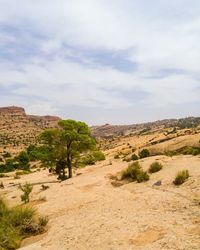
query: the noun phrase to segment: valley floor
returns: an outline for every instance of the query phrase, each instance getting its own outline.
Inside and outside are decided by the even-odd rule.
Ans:
[[[59,183],[51,183],[47,184],[50,188],[44,191],[40,191],[41,185],[35,185],[31,199],[31,204],[35,206],[41,214],[49,217],[49,227],[47,232],[43,235],[26,239],[23,243],[22,250],[40,250],[44,249],[53,250],[63,250],[67,249],[74,250],[127,250],[131,249],[138,250],[175,250],[195,250],[200,249],[200,157],[186,156],[176,156],[172,158],[164,156],[157,156],[155,157],[150,157],[140,161],[144,169],[147,169],[152,162],[156,159],[160,161],[164,167],[161,171],[151,175],[150,181],[143,183],[131,183],[118,187],[113,187],[109,176],[118,172],[126,167],[128,163],[115,160],[109,166],[109,161],[105,161],[93,166],[87,167],[79,171],[80,174],[69,180]],[[48,170],[41,170],[43,171],[24,176],[19,180],[8,179],[4,181],[5,189],[1,192],[6,198],[14,204],[20,202],[20,192],[17,187],[10,183],[26,182],[35,183],[46,181],[46,182],[56,180],[56,176],[48,175]],[[181,187],[175,187],[172,182],[178,170],[188,169],[191,176]],[[162,180],[162,185],[158,187],[152,186],[158,180]],[[46,201],[41,202],[44,195],[46,197]]]

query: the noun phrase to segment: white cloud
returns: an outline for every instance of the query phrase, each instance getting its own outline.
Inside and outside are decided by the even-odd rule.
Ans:
[[[87,108],[93,107],[112,110],[123,109],[133,109],[140,105],[141,113],[141,121],[145,116],[145,108],[150,106],[152,111],[161,108],[166,108],[170,105],[178,105],[177,115],[188,115],[180,107],[190,103],[196,105],[200,93],[199,74],[200,48],[200,19],[197,11],[200,7],[200,3],[196,1],[172,1],[162,2],[155,0],[154,4],[147,1],[113,0],[109,1],[103,0],[62,0],[58,1],[44,0],[19,0],[14,5],[12,0],[0,0],[0,7],[1,11],[0,24],[5,26],[3,30],[0,25],[0,45],[10,43],[15,55],[15,45],[26,47],[29,42],[37,47],[37,51],[27,57],[22,54],[23,62],[18,64],[17,58],[9,59],[4,56],[0,61],[0,87],[4,85],[8,86],[14,83],[23,84],[11,95],[6,97],[24,105],[32,112],[48,113],[57,112],[65,107],[77,106]],[[110,53],[128,51],[128,59],[138,65],[137,71],[124,71],[102,63],[98,64],[80,51],[85,49],[89,51],[108,50]],[[140,100],[131,99],[121,95],[117,96],[111,92],[115,88],[131,92],[138,90],[149,94]],[[28,32],[25,41],[8,30],[10,26],[24,34]],[[1,106],[12,101],[5,101],[5,96],[0,101]],[[102,117],[102,121],[110,120],[109,114],[105,117]],[[27,103],[27,97],[31,99]],[[91,121],[91,117],[85,119]]]

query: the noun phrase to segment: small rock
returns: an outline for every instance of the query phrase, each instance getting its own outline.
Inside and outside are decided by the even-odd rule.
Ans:
[[[152,185],[155,186],[161,186],[162,184],[161,180],[160,180],[156,182]]]

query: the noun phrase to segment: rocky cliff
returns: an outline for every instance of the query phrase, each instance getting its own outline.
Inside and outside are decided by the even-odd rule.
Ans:
[[[6,147],[7,146],[25,146],[35,142],[36,138],[41,131],[46,128],[52,128],[56,126],[59,119],[59,117],[51,116],[39,116],[27,115],[24,108],[13,106],[8,107],[4,107],[0,108],[0,146]]]

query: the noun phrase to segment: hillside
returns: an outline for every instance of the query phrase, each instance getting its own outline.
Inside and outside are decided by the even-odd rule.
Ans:
[[[200,117],[187,117],[189,118],[175,119],[171,119],[159,120],[154,122],[150,122],[138,124],[126,125],[113,125],[107,124],[100,126],[92,126],[91,128],[92,132],[95,137],[102,137],[117,136],[135,134],[143,134],[147,132],[154,132],[163,130],[171,128],[186,129],[195,128],[199,126],[200,124]]]
[[[46,128],[50,128],[55,127],[57,123],[60,118],[53,116],[35,116],[26,114],[24,108],[12,106],[10,107],[4,107],[0,108],[0,147],[23,147],[35,142],[36,138],[41,131]]]
[[[200,215],[199,211],[200,199],[200,139],[199,118],[188,118],[179,120],[168,120],[136,125],[124,126],[118,126],[106,125],[102,127],[92,127],[93,133],[98,137],[97,133],[101,131],[103,137],[97,140],[107,159],[98,162],[92,166],[81,167],[77,165],[73,172],[73,178],[61,182],[57,180],[57,176],[50,172],[37,161],[31,163],[31,172],[25,172],[20,176],[14,171],[1,176],[0,183],[1,183],[0,196],[6,200],[10,206],[21,204],[20,197],[22,193],[18,188],[19,183],[23,184],[27,182],[33,185],[33,190],[30,197],[30,205],[38,209],[40,214],[47,216],[49,220],[47,232],[41,235],[31,237],[23,240],[21,249],[28,250],[51,250],[58,249],[89,250],[114,249],[125,250],[129,249],[140,250],[198,250],[200,245]],[[18,144],[23,147],[34,141],[38,133],[49,127],[55,127],[59,117],[44,116],[27,116],[23,108],[16,107],[0,108],[1,120],[1,133],[11,140],[6,141],[12,151]],[[141,149],[148,149],[150,153],[149,157],[137,159],[144,171],[148,171],[151,164],[157,162],[162,164],[161,170],[155,173],[149,174],[149,180],[141,183],[120,180],[121,171],[125,170],[130,163],[134,163],[133,154],[140,156]],[[189,170],[189,178],[180,186],[175,186],[173,182],[177,172],[184,170]],[[192,148],[192,153],[183,153]],[[47,189],[42,188],[42,184],[47,185]]]

